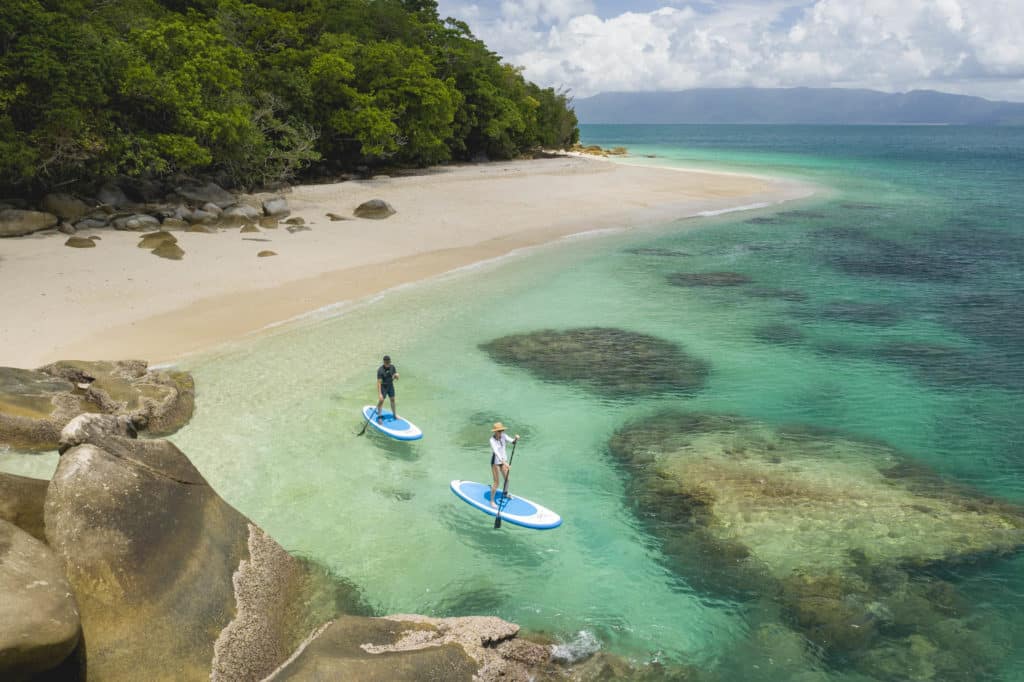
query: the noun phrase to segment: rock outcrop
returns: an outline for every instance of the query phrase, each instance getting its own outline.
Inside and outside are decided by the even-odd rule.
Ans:
[[[36,370],[0,368],[0,444],[27,450],[51,450],[57,448],[61,430],[72,418],[84,412],[122,415],[138,428],[154,435],[170,434],[191,419],[194,404],[194,386],[191,376],[186,373],[172,370],[148,370],[144,361],[93,362],[61,361]]]
[[[551,647],[517,639],[518,627],[492,617],[436,619],[406,615],[377,618],[337,611],[337,604],[359,602],[351,589],[290,555],[249,520],[225,503],[173,443],[160,440],[138,440],[125,436],[124,421],[111,415],[81,415],[65,428],[61,438],[63,454],[45,501],[46,538],[63,563],[81,612],[82,633],[87,646],[89,678],[107,680],[135,680],[144,669],[148,680],[375,679],[389,680],[566,678],[568,672],[551,661]]]
[[[43,508],[48,484],[46,480],[24,477],[0,471],[0,519],[8,522],[26,532],[38,540],[45,542],[43,518]]]
[[[56,227],[59,221],[56,215],[47,212],[16,209],[1,209],[0,214],[0,237],[11,237],[27,235],[39,231]]]
[[[59,560],[44,544],[12,524],[0,519],[0,644],[0,679],[18,682],[56,668],[70,656],[78,644],[80,627],[77,605]]]

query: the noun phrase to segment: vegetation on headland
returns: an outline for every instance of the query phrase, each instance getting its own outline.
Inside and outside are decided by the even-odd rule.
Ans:
[[[160,179],[183,173],[218,177],[225,185],[250,186],[290,178],[309,166],[328,172],[380,164],[422,166],[480,157],[509,158],[534,147],[563,148],[578,142],[576,118],[566,93],[528,83],[517,68],[504,63],[459,20],[440,18],[432,0],[8,0],[0,4],[0,192],[23,194],[121,176]]]

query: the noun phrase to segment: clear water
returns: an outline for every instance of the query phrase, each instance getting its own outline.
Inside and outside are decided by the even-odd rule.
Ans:
[[[379,613],[494,614],[584,649],[593,644],[640,661],[688,663],[736,679],[792,679],[794,673],[741,667],[745,640],[755,621],[746,604],[697,589],[665,566],[656,540],[625,498],[623,474],[606,451],[609,436],[624,424],[668,407],[738,414],[775,423],[808,423],[887,441],[944,474],[997,496],[1024,504],[1024,350],[1024,313],[1019,303],[1024,292],[1024,129],[738,126],[583,126],[583,142],[630,148],[630,162],[721,168],[805,178],[833,189],[829,196],[793,207],[672,224],[653,229],[569,240],[383,296],[330,319],[314,320],[188,362],[200,391],[193,423],[173,438],[221,494],[291,550],[313,556],[361,586],[365,598]],[[616,326],[674,341],[713,366],[708,387],[688,398],[657,396],[618,402],[494,363],[477,345],[499,336],[542,328]],[[497,418],[525,437],[516,451],[510,488],[561,513],[566,523],[556,531],[536,532],[505,525],[501,531],[450,493],[453,478],[488,480],[487,424]],[[945,574],[983,615],[1000,619],[1009,638],[1024,642],[1024,561],[1019,557]],[[390,353],[400,371],[397,409],[427,432],[422,442],[401,445],[370,431],[358,437],[360,407],[374,399],[374,372],[384,351]],[[668,287],[665,276],[675,271],[734,271],[752,277],[763,296],[749,296],[746,288]],[[1002,660],[998,680],[1024,680],[1024,656],[1017,652]],[[835,664],[813,679],[857,679]],[[956,351],[929,362],[920,360],[923,346]]]

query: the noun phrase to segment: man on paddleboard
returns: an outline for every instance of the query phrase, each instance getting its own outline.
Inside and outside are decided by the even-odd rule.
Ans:
[[[495,497],[499,482],[499,471],[502,473],[506,482],[510,471],[510,464],[506,455],[506,444],[518,441],[520,437],[517,433],[513,439],[506,434],[504,425],[500,422],[496,422],[493,426],[490,441],[490,445],[492,453],[491,462],[493,481],[491,488],[490,506],[496,508]]]
[[[381,410],[386,396],[390,398],[390,403],[394,420],[398,418],[396,409],[394,383],[399,377],[397,367],[391,363],[391,359],[389,355],[383,355],[382,364],[378,369],[377,374],[378,402],[376,409],[376,419],[378,424],[383,422]]]

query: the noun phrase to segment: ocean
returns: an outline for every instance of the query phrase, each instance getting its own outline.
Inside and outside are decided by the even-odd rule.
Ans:
[[[1024,680],[1024,557],[968,550],[980,536],[946,538],[943,530],[979,516],[979,505],[1024,505],[1024,306],[1024,129],[947,127],[653,126],[582,125],[582,142],[630,150],[620,162],[780,175],[812,182],[825,191],[795,204],[563,240],[342,308],[184,362],[199,386],[195,419],[172,438],[227,501],[255,520],[289,550],[310,557],[353,582],[375,614],[498,615],[559,643],[560,655],[570,660],[600,649],[699,680]],[[726,517],[708,513],[689,464],[684,479],[671,479],[675,458],[694,455],[705,465],[724,453],[740,462],[767,448],[774,463],[806,462],[784,528],[759,491],[746,491]],[[488,424],[499,419],[520,435],[509,489],[560,512],[565,524],[554,532],[501,528],[451,495],[450,479],[489,480]],[[399,368],[398,411],[425,430],[424,440],[406,445],[360,430],[360,407],[375,399],[375,370],[386,352]],[[844,495],[869,484],[907,486],[927,497],[865,520],[848,512]],[[511,338],[539,344],[525,357],[501,343]],[[759,540],[737,554],[735,540],[752,535]],[[888,461],[882,478],[861,464]],[[725,517],[759,529],[726,528]],[[837,498],[808,493],[821,483]]]

